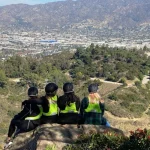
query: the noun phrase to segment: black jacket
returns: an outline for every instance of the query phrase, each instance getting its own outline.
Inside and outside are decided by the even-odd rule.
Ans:
[[[21,104],[23,105],[27,105],[25,104],[30,105],[28,104],[37,105],[41,105],[43,108],[43,112],[47,113],[49,110],[49,100],[45,97],[47,96],[43,96],[38,99],[30,100],[26,100]]]
[[[50,105],[49,101],[46,96],[42,96],[40,99],[28,100],[23,102],[23,106],[25,104],[40,105],[42,106],[43,110],[44,113],[48,113],[49,111],[49,103]],[[41,124],[50,123],[57,123],[57,115],[51,116],[46,116],[42,115],[41,120],[40,124],[41,122]]]
[[[11,121],[9,128],[8,135],[10,138],[15,131],[16,126],[19,129],[24,132],[32,130],[39,125],[40,125],[40,119],[34,120],[25,120],[25,118],[30,117],[34,117],[38,115],[39,115],[40,111],[38,106],[34,104],[24,104],[25,101],[29,101],[27,100],[26,100],[23,102],[24,106],[23,104],[23,109],[16,115],[14,117]]]

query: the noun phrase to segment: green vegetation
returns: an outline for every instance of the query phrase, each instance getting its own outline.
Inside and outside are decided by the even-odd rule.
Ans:
[[[4,71],[2,70],[0,70],[0,87],[3,88],[4,88],[7,82],[7,78]]]
[[[148,150],[150,146],[150,131],[145,130],[147,129],[141,130],[142,129],[138,129],[135,131],[130,131],[130,136],[128,137],[126,137],[122,135],[117,134],[117,133],[105,131],[103,134],[93,133],[92,135],[88,135],[84,134],[85,135],[80,135],[78,139],[74,144],[66,146],[63,150]]]
[[[117,99],[117,97],[115,93],[111,94],[108,96],[109,99],[114,100],[116,101]]]
[[[140,50],[133,49],[129,50],[115,47],[116,48],[110,48],[106,46],[99,47],[99,46],[91,44],[91,46],[85,49],[79,47],[74,55],[74,61],[72,64],[70,72],[73,78],[84,79],[88,76],[89,77],[103,77],[107,80],[112,81],[120,81],[118,80],[125,77],[129,80],[133,80],[136,76],[139,80],[142,80],[143,76],[144,75],[148,75],[148,71],[150,70],[149,62],[149,58],[145,55],[144,51]]]
[[[139,50],[133,49],[129,50],[121,48],[116,47],[112,48],[105,46],[98,47],[100,46],[92,44],[87,48],[77,48],[77,50],[74,54],[67,51],[51,56],[36,58],[26,57],[28,58],[23,58],[18,56],[14,56],[1,63],[0,68],[0,76],[1,74],[0,82],[2,87],[6,84],[7,78],[21,78],[27,81],[33,82],[38,85],[46,80],[55,82],[60,85],[68,79],[64,74],[69,71],[72,79],[77,83],[77,82],[82,80],[86,81],[88,79],[92,77],[103,78],[109,81],[113,81],[114,82],[119,81],[124,84],[126,79],[133,80],[136,78],[138,78],[140,82],[143,78],[143,75],[148,75],[148,71],[150,70],[149,57],[145,54],[144,50]],[[135,85],[139,85],[138,81]]]
[[[100,46],[92,44],[86,48],[77,48],[77,50],[74,54],[67,51],[57,54],[50,56],[45,57],[41,56],[37,58],[13,56],[4,61],[0,61],[0,93],[1,97],[0,102],[1,102],[0,107],[1,118],[2,122],[5,122],[5,126],[3,131],[0,130],[0,134],[4,133],[5,129],[8,128],[8,124],[13,115],[19,111],[20,111],[20,105],[22,101],[28,98],[26,94],[28,86],[37,86],[41,95],[44,94],[44,88],[47,82],[55,82],[61,88],[66,81],[70,81],[74,83],[75,87],[75,91],[80,98],[81,99],[87,95],[87,86],[92,82],[99,84],[100,92],[106,103],[106,109],[116,116],[125,117],[131,116],[136,117],[142,116],[142,115],[150,104],[150,91],[150,81],[146,85],[142,85],[142,80],[144,75],[149,75],[150,65],[150,57],[146,56],[144,50],[140,50],[132,49],[128,50],[123,48],[110,48],[107,46]],[[115,82],[119,82],[123,84],[123,86],[111,84],[104,83],[100,82],[100,78],[107,80]],[[133,80],[133,86],[127,87],[127,80]],[[18,82],[14,82],[12,78],[17,78],[21,80]],[[59,88],[58,95],[62,95],[62,91]],[[95,78],[95,80],[91,80],[90,78]]]
[[[107,95],[109,96],[105,97],[106,101],[106,106],[108,111],[109,111],[113,114],[117,116],[124,117],[132,116],[133,117],[141,117],[143,113],[147,108],[150,104],[149,96],[150,98],[149,88],[133,86],[133,87],[128,88],[124,87],[122,87],[118,89],[112,93],[111,93]],[[110,100],[117,102],[114,104],[110,103]],[[147,83],[146,86],[149,86],[149,83]]]
[[[56,146],[54,145],[50,146],[52,145],[47,145],[45,150],[56,150]]]

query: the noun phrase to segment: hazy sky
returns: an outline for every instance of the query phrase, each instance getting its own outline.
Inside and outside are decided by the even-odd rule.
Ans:
[[[63,1],[65,0],[0,0],[0,6],[2,6],[12,4],[16,4],[20,3],[33,5],[36,4],[43,4],[49,2]]]

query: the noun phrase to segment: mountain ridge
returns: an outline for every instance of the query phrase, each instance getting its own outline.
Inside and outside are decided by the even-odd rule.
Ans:
[[[66,29],[69,26],[73,26],[77,23],[82,24],[82,22],[86,22],[88,24],[82,28],[91,25],[87,22],[89,21],[93,22],[93,26],[97,28],[101,27],[102,28],[110,28],[114,29],[123,28],[130,28],[145,24],[150,24],[150,17],[149,19],[150,11],[150,2],[147,0],[142,1],[136,0],[129,1],[129,0],[125,1],[113,0],[101,0],[103,1],[95,0],[94,2],[91,0],[79,0],[75,1],[67,1],[51,2],[44,4],[33,5],[23,4],[14,4],[0,7],[0,29],[8,29],[6,28],[14,29],[31,29],[35,30],[44,29],[51,29],[55,28],[62,29],[65,25]]]

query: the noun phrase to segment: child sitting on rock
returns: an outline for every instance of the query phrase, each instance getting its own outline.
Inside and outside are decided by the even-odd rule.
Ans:
[[[79,115],[80,101],[79,97],[76,96],[74,92],[73,84],[68,82],[63,85],[63,87],[64,95],[63,95],[59,97],[57,103],[59,108],[59,112],[58,121],[56,121],[60,124],[76,124],[80,123],[81,118],[80,117]]]
[[[96,84],[90,84],[88,88],[89,95],[82,100],[80,109],[80,113],[83,118],[84,122],[84,124],[101,125],[111,126],[109,124],[103,116],[104,112],[104,101],[97,92],[98,88],[98,85]]]
[[[6,139],[6,143],[5,148],[10,145],[10,144],[12,140],[17,134],[30,131],[35,129],[39,124],[40,126],[40,119],[42,115],[42,107],[38,105],[29,104],[25,104],[23,107],[22,111],[16,115],[14,117],[11,121],[9,128],[8,135],[8,137]],[[30,87],[28,90],[29,101],[30,100],[38,99],[38,89],[35,87]]]

